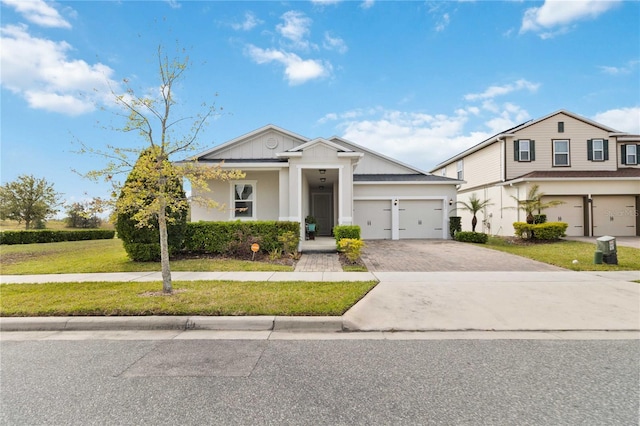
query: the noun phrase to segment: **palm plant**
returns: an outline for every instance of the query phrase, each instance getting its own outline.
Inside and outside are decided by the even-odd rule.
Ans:
[[[474,192],[470,197],[468,203],[463,201],[458,201],[457,204],[460,204],[462,209],[469,211],[473,215],[472,222],[472,232],[474,232],[477,224],[477,219],[476,214],[481,210],[492,204],[489,199],[482,201],[481,202]]]
[[[514,196],[510,196],[518,203],[518,208],[524,211],[526,215],[526,219],[527,223],[532,224],[534,223],[534,211],[539,215],[546,209],[558,205],[565,204],[563,201],[555,200],[548,201],[543,203],[542,199],[546,194],[542,192],[538,192],[539,188],[539,184],[534,184],[527,193],[527,198],[524,200],[520,200]]]

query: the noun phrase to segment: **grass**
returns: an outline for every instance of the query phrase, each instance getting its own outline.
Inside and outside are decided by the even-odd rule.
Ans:
[[[123,282],[24,284],[5,284],[1,286],[0,316],[82,316],[206,315],[210,316],[225,315],[321,315],[340,316],[376,285],[375,281],[361,282],[281,282],[175,281],[173,295],[163,295],[160,291],[162,287],[160,282],[149,282],[139,283]]]
[[[11,220],[0,220],[0,231],[21,231],[25,230],[24,223],[19,224],[17,221]],[[45,222],[46,229],[51,230],[78,230],[73,228],[68,228],[64,220],[51,219]],[[114,226],[106,220],[102,221],[101,229],[114,229]]]
[[[128,258],[119,239],[101,240],[21,245],[0,245],[0,273],[7,275],[72,273],[128,272],[158,271],[160,267],[159,263],[149,262],[133,262]],[[246,261],[231,259],[189,259],[172,261],[170,266],[173,271],[293,271],[291,266],[254,261]]]
[[[514,243],[507,239],[496,237],[490,237],[486,247],[492,249],[502,251],[575,271],[635,271],[640,270],[640,249],[621,246],[617,246],[618,256],[618,265],[598,264],[593,264],[595,248],[595,244],[573,241],[561,241],[546,243],[536,243],[524,245]],[[578,260],[577,264],[573,264],[573,260]]]

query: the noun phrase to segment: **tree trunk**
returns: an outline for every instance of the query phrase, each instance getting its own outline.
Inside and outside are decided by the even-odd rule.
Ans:
[[[477,223],[477,218],[475,214],[474,215],[472,219],[472,232],[475,232],[475,230]]]
[[[164,196],[160,195],[160,206],[158,214],[158,219],[160,239],[161,261],[163,285],[163,293],[172,293],[172,287],[170,265],[169,261],[168,238],[166,215],[166,202]]]

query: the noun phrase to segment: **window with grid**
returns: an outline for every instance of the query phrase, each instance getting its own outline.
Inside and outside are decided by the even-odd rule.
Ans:
[[[569,140],[553,140],[553,166],[570,166],[569,157]]]
[[[638,153],[637,155],[638,150],[637,145],[626,145],[626,151],[625,160],[626,160],[625,164],[629,165],[633,165],[638,164]]]
[[[457,163],[457,179],[459,180],[463,180],[464,176],[463,171],[463,160],[459,160]]]

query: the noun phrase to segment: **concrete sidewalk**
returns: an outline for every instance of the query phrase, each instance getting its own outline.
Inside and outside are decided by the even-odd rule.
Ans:
[[[270,316],[248,317],[84,317],[0,318],[0,331],[159,330],[299,331],[322,332],[355,331],[488,331],[628,331],[640,333],[640,284],[628,281],[640,279],[640,271],[618,272],[581,272],[565,271],[543,272],[512,272],[385,272],[363,273],[313,272],[215,272],[209,273],[173,272],[174,280],[196,280],[337,281],[380,280],[379,284],[359,302],[341,317],[288,317]],[[80,281],[160,281],[160,273],[117,273],[113,274],[75,274],[32,276],[0,276],[2,284]]]

